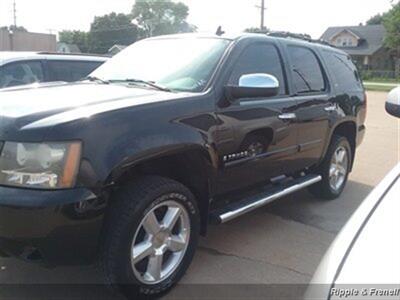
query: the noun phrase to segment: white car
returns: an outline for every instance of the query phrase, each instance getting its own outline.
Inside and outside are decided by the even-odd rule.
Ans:
[[[106,61],[107,57],[88,55],[63,54],[40,52],[0,52],[0,89],[32,84],[34,83],[62,81],[65,82],[72,82],[80,80],[88,75]]]
[[[304,299],[400,299],[400,219],[399,215],[400,209],[400,164],[398,164],[371,193],[363,202],[340,233],[331,246],[320,264],[313,278]],[[400,87],[390,92],[386,106],[387,113],[400,119]]]

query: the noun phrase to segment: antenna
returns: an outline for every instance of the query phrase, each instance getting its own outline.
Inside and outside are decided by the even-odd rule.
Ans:
[[[17,15],[16,4],[16,0],[14,0],[13,5],[13,12],[14,26],[16,29],[17,25]]]

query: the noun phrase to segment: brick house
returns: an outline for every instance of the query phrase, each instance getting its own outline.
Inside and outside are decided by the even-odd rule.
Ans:
[[[6,28],[0,28],[0,51],[41,51],[56,52],[56,35],[51,34],[35,33],[21,31],[11,32]]]
[[[356,26],[330,27],[325,31],[321,37],[321,39],[330,44],[347,52],[357,64],[360,69],[384,73],[390,77],[394,76],[396,61],[396,53],[385,48],[384,45],[384,39],[387,31],[383,25],[366,25],[364,26]]]

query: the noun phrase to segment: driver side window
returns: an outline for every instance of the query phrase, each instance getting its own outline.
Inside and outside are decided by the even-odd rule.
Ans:
[[[44,76],[42,66],[40,61],[31,61],[27,62],[19,62],[7,64],[0,68],[0,88],[4,88],[17,86],[35,83],[44,81]]]
[[[242,53],[237,61],[232,73],[228,82],[231,85],[238,85],[240,77],[243,75],[257,73],[264,73],[272,75],[276,77],[279,81],[280,86],[279,95],[285,95],[286,91],[284,75],[280,56],[278,50],[274,45],[270,44],[263,44],[259,43],[248,46]]]

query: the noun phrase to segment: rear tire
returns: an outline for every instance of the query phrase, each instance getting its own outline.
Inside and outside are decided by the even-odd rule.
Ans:
[[[333,135],[331,142],[325,157],[322,163],[317,169],[317,173],[322,176],[322,180],[318,183],[309,187],[309,191],[316,197],[329,200],[335,199],[339,197],[345,188],[352,163],[352,153],[350,144],[347,138],[343,136]]]
[[[130,298],[157,297],[169,291],[184,275],[192,260],[197,246],[200,226],[199,213],[194,195],[183,185],[175,181],[160,177],[143,177],[130,186],[123,187],[114,194],[106,221],[100,263],[107,283]]]

